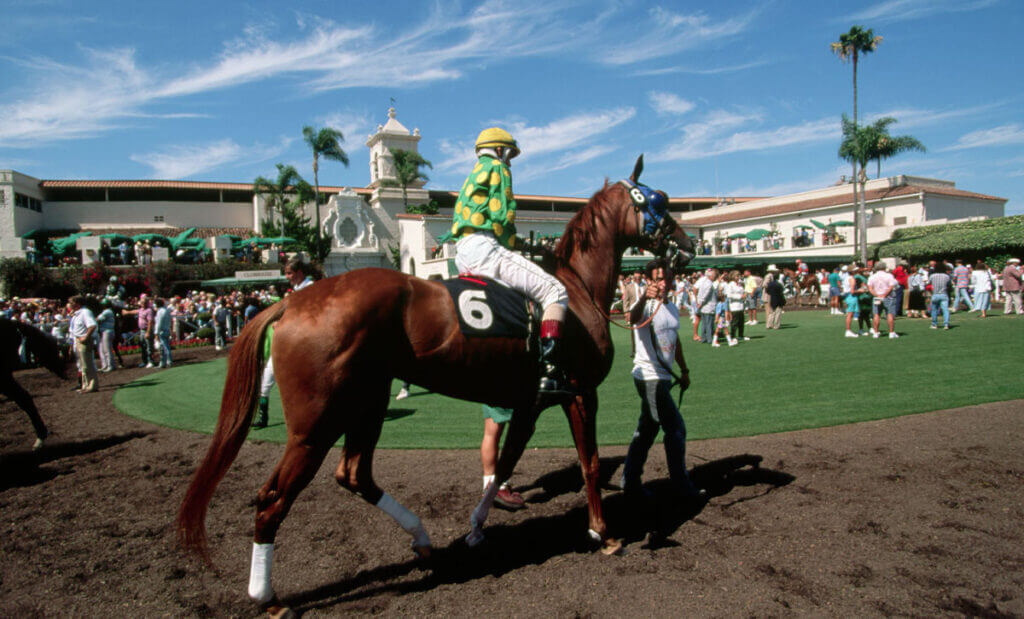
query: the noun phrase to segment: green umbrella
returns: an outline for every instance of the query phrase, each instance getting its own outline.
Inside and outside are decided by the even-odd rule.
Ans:
[[[83,232],[78,232],[66,237],[51,240],[49,243],[53,253],[62,255],[67,251],[75,247],[77,239],[83,237],[89,236],[93,233],[90,231]]]
[[[771,234],[768,230],[757,228],[747,231],[746,236],[747,238],[754,241],[759,240]]]
[[[825,229],[826,225],[814,219],[811,219],[810,222],[816,227],[820,229]]]
[[[832,222],[827,226],[832,227],[850,227],[855,225],[854,222],[843,220],[836,222]]]
[[[747,237],[746,233],[735,233],[726,237],[729,239],[734,239],[747,238]]]
[[[800,226],[795,226],[794,229],[813,229],[813,227],[812,226],[804,225],[798,225]]]
[[[183,232],[170,239],[171,248],[176,250],[181,246],[183,242],[187,240],[190,235],[195,232],[196,228],[192,227],[183,231]]]
[[[110,246],[117,246],[126,242],[132,243],[133,241],[132,237],[116,233],[107,233],[100,235],[100,238],[107,240]]]
[[[163,243],[164,246],[171,246],[171,240],[167,237],[163,235],[154,233],[145,233],[136,235],[132,239],[137,242],[142,241],[148,241],[152,244],[159,242]]]

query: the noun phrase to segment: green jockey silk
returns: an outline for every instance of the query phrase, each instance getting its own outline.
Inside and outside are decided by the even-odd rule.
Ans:
[[[492,231],[500,244],[511,249],[515,242],[515,229],[516,203],[513,197],[511,177],[508,167],[499,160],[483,154],[465,182],[454,207],[453,222],[450,232],[446,239],[455,238],[478,231]]]

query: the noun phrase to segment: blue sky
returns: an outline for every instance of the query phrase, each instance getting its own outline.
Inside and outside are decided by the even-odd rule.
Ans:
[[[321,184],[364,186],[369,180],[366,136],[384,121],[392,97],[401,123],[421,130],[420,152],[434,164],[429,188],[459,188],[471,164],[473,139],[485,126],[502,125],[514,134],[525,152],[513,165],[517,193],[588,196],[605,180],[627,176],[638,153],[646,153],[645,181],[676,196],[775,195],[825,186],[850,170],[837,156],[841,113],[852,113],[852,69],[831,53],[828,45],[855,24],[871,28],[885,40],[859,64],[859,109],[862,120],[894,115],[893,134],[913,134],[929,152],[906,154],[883,163],[882,175],[903,173],[954,180],[960,188],[1008,198],[1007,214],[1024,214],[1024,74],[1018,34],[1024,29],[1024,3],[1014,0],[883,0],[876,2],[565,2],[561,1],[405,2],[174,3],[1,0],[0,15],[6,34],[0,42],[0,165],[42,178],[138,179],[147,178],[251,182],[256,175],[273,175],[276,162],[291,163],[312,181],[311,157],[301,139],[302,125],[334,126],[343,131],[351,167],[329,162],[321,165]]]

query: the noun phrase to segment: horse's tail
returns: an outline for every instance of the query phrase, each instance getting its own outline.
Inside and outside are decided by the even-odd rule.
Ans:
[[[206,511],[215,489],[237,456],[248,433],[256,405],[263,358],[265,332],[269,325],[280,318],[285,310],[286,301],[281,301],[257,315],[242,331],[231,350],[227,374],[218,421],[207,453],[195,473],[181,505],[176,521],[179,541],[186,551],[196,554],[209,562],[205,528]]]
[[[50,336],[35,327],[18,321],[12,321],[14,326],[24,339],[26,347],[35,357],[40,364],[62,379],[66,379],[66,365],[61,355],[57,342]]]

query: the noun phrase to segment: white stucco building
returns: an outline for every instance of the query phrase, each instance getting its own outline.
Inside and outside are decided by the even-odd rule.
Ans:
[[[225,232],[259,234],[267,212],[265,200],[253,191],[251,183],[159,180],[42,180],[11,170],[0,170],[0,256],[23,256],[29,231],[52,231],[54,235],[87,230],[99,233],[143,229],[171,234],[186,228],[197,227],[196,237],[211,236]],[[454,272],[450,245],[433,258],[437,240],[449,227],[458,190],[428,189],[419,184],[407,188],[407,204],[438,203],[439,215],[407,215],[391,155],[393,148],[417,152],[422,137],[419,130],[408,131],[391,107],[386,121],[367,137],[369,177],[366,187],[320,186],[321,193],[331,195],[321,212],[321,230],[332,238],[332,251],[324,266],[329,275],[367,266],[392,266],[392,251],[397,251],[402,270],[423,277],[446,277]],[[790,195],[762,198],[673,197],[668,206],[681,225],[703,245],[702,261],[727,260],[750,263],[787,262],[799,257],[838,261],[854,255],[852,222],[856,221],[852,185],[843,184]],[[867,182],[868,243],[886,240],[900,227],[1003,216],[1006,199],[958,189],[953,182],[909,176],[896,176]],[[583,198],[516,194],[519,212],[516,224],[521,236],[559,236],[572,215],[587,202]],[[305,210],[311,217],[314,210],[311,202]]]

